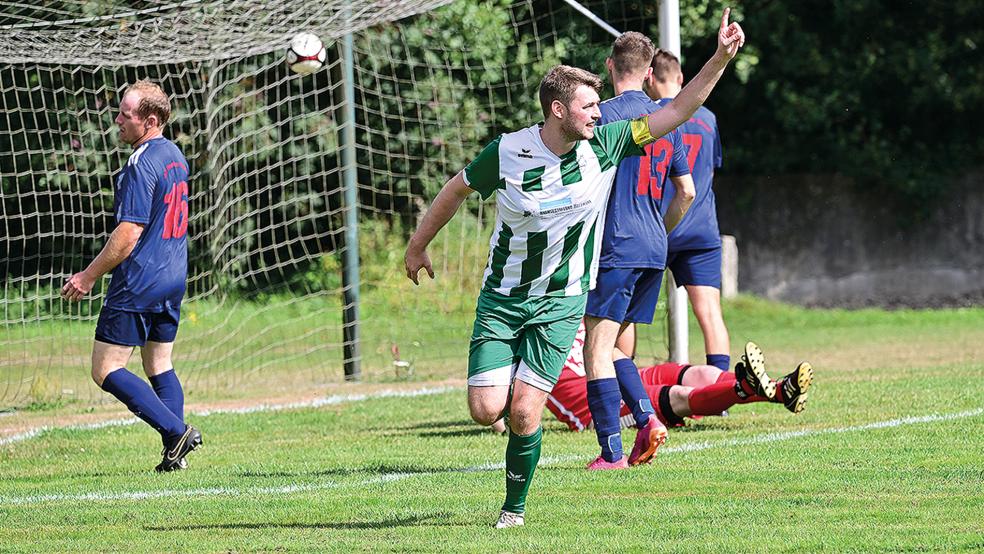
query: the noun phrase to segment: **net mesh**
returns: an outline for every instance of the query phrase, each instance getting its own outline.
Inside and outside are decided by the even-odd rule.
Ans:
[[[130,148],[118,141],[114,118],[123,89],[138,78],[154,79],[171,95],[174,114],[165,134],[179,145],[190,163],[189,284],[174,354],[190,398],[254,397],[343,381],[341,261],[345,249],[340,142],[342,79],[339,37],[353,32],[360,251],[362,376],[370,382],[463,378],[474,302],[486,260],[494,206],[471,198],[430,247],[438,282],[415,287],[402,275],[404,241],[437,189],[495,135],[541,119],[534,91],[547,67],[562,62],[600,68],[611,39],[560,2],[509,1],[469,2],[380,0],[373,2],[203,2],[92,2],[0,3],[0,211],[0,267],[4,275],[0,307],[0,407],[56,400],[96,401],[107,398],[88,378],[93,331],[109,278],[105,276],[83,302],[70,305],[58,296],[64,281],[92,261],[113,228],[112,178],[129,156]],[[301,30],[318,33],[329,49],[325,68],[307,77],[291,73],[283,61],[283,48]],[[656,18],[629,5],[594,5],[616,24]],[[642,355],[665,357],[665,325],[660,322],[641,343]]]

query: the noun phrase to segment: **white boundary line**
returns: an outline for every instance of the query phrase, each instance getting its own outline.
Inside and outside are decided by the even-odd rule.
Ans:
[[[288,485],[276,487],[253,487],[241,488],[217,487],[183,490],[167,490],[95,493],[31,495],[27,496],[0,496],[0,506],[33,505],[54,502],[68,502],[141,500],[180,497],[197,497],[274,495],[352,487],[363,487],[402,480],[410,477],[462,472],[474,472],[497,471],[504,469],[504,462],[483,464],[462,469],[439,471],[406,473],[402,472],[387,473],[369,479],[348,483],[329,482],[305,485]],[[891,428],[910,425],[954,420],[984,415],[984,407],[951,414],[936,414],[902,418],[853,426],[822,429],[807,429],[796,431],[764,434],[743,439],[734,439],[719,441],[705,441],[660,449],[660,455],[684,454],[716,448],[771,443],[802,437]],[[539,465],[545,466],[562,464],[585,459],[581,456],[566,455],[542,458]]]
[[[434,395],[454,391],[464,390],[464,387],[427,387],[419,389],[405,390],[397,390],[389,389],[367,394],[334,395],[301,402],[274,404],[260,404],[239,408],[220,408],[191,411],[191,415],[202,417],[219,414],[248,414],[260,412],[272,412],[297,409],[316,408],[348,402],[357,402],[375,399],[398,397],[410,397]],[[62,426],[43,426],[0,439],[0,446],[21,442],[34,438],[48,431],[57,430],[92,430],[110,427],[131,425],[141,421],[135,417],[130,417],[85,424],[77,424]]]

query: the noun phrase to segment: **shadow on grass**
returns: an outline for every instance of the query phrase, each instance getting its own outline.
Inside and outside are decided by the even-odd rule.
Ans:
[[[312,523],[290,522],[280,523],[268,522],[246,523],[222,523],[195,525],[163,526],[145,526],[143,530],[168,532],[175,531],[231,530],[278,529],[300,529],[357,530],[423,526],[431,525],[448,526],[464,526],[466,523],[449,523],[452,514],[445,512],[440,512],[431,514],[393,518],[376,521],[359,521]]]
[[[381,464],[349,468],[329,468],[321,470],[292,472],[286,471],[265,472],[257,471],[248,471],[240,473],[240,476],[248,478],[287,478],[340,477],[356,475],[380,475],[403,474],[423,474],[444,473],[458,471],[464,471],[459,469],[450,469],[446,467],[424,467],[404,464],[400,465]]]
[[[384,430],[391,431],[395,429],[409,431],[427,429],[462,427],[466,427],[476,425],[473,421],[463,419],[458,420],[439,422],[424,422],[403,426],[388,426]]]
[[[460,429],[450,429],[437,431],[421,432],[417,434],[419,437],[426,438],[430,437],[443,438],[459,437],[478,436],[493,434],[491,430],[487,427],[483,427],[473,423],[468,428]]]

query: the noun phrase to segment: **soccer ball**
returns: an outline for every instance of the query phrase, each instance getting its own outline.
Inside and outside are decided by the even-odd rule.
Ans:
[[[302,75],[313,73],[322,67],[326,59],[326,50],[321,40],[314,34],[303,32],[293,37],[286,53],[286,60],[291,70]]]

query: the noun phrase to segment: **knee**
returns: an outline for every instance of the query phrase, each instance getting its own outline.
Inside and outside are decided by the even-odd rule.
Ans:
[[[473,420],[480,425],[487,426],[491,425],[496,421],[502,418],[502,410],[489,405],[477,402],[470,402],[469,405],[470,414]]]
[[[696,295],[691,300],[694,313],[699,318],[710,318],[717,312],[715,303],[705,295]]]
[[[513,432],[519,435],[531,435],[540,425],[540,420],[541,412],[528,409],[521,407],[513,407],[510,411],[509,425]]]
[[[105,379],[108,375],[109,371],[106,371],[103,367],[93,366],[91,370],[91,377],[94,382],[97,386],[101,387]]]

